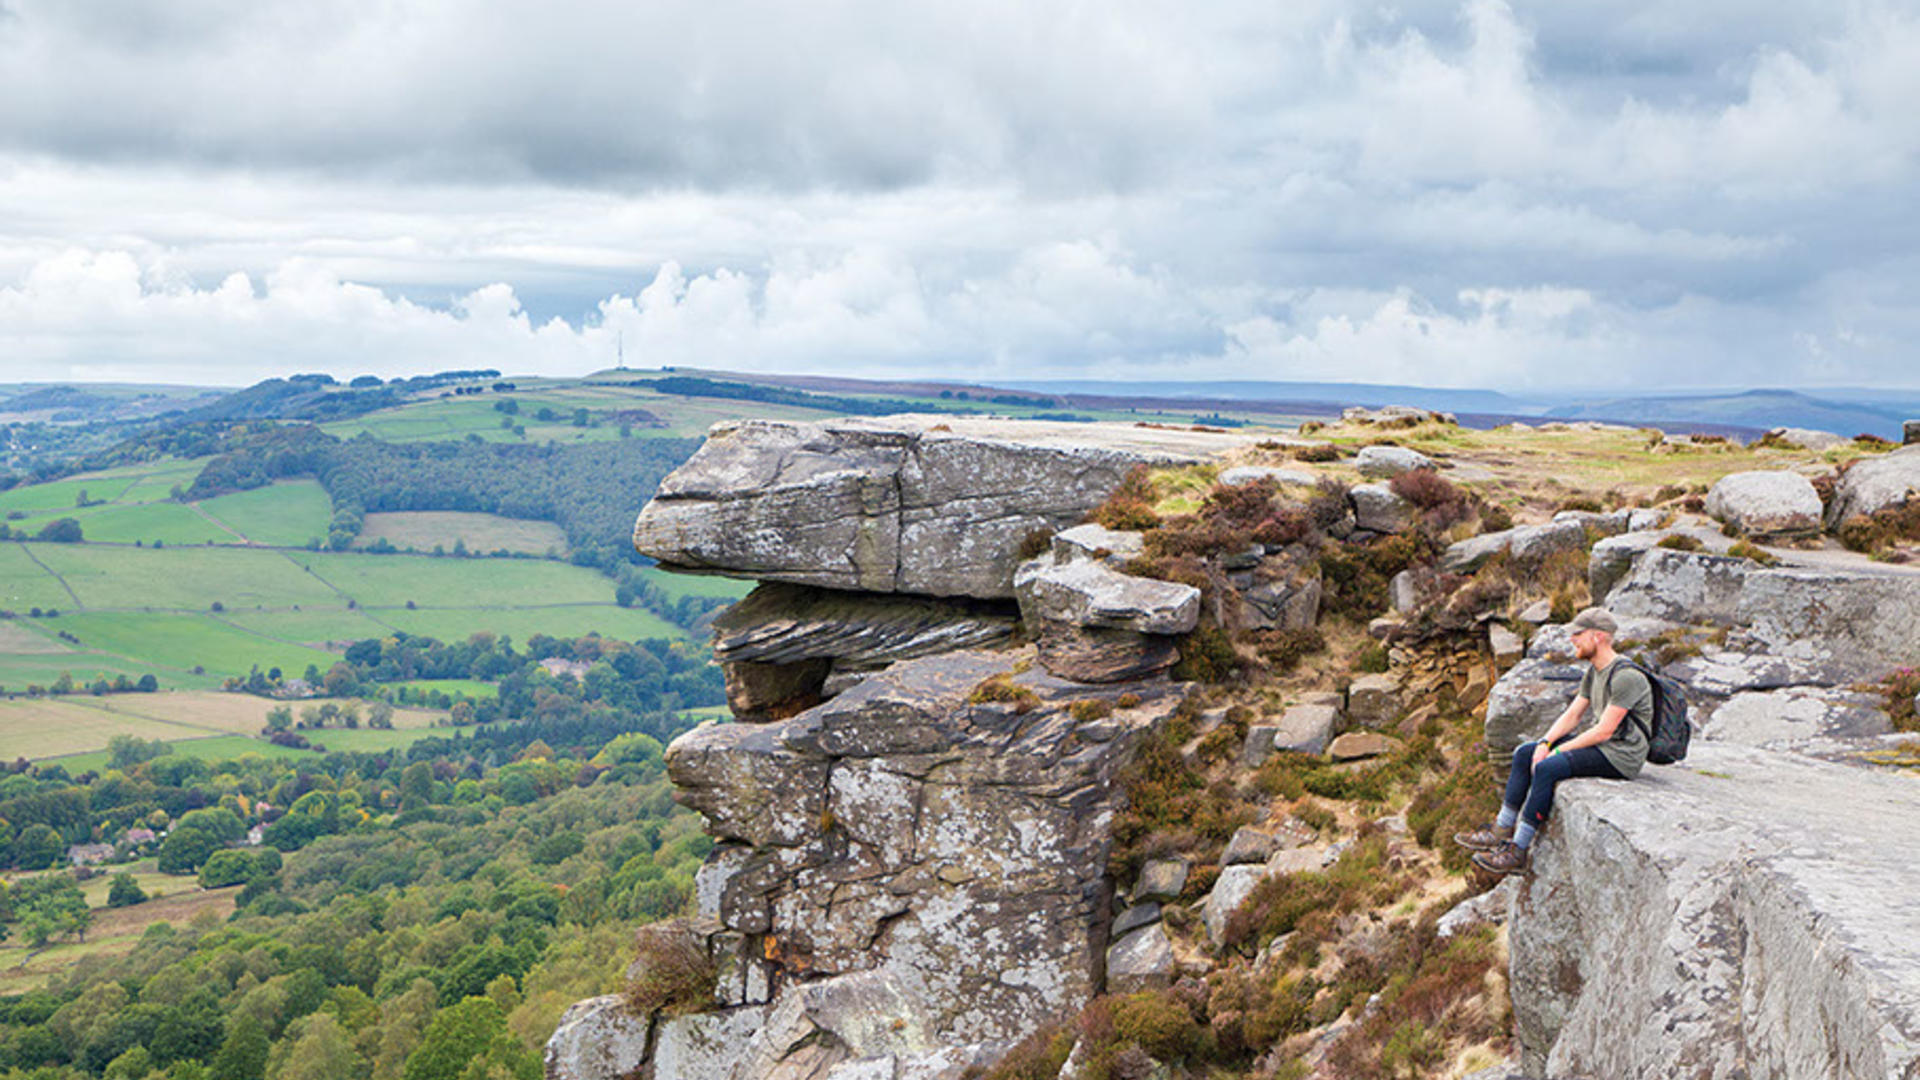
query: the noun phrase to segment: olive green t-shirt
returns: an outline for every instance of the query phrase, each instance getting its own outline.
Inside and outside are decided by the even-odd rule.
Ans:
[[[1651,726],[1653,715],[1653,692],[1647,676],[1622,657],[1618,657],[1605,671],[1597,671],[1590,666],[1583,677],[1579,693],[1590,702],[1589,714],[1579,730],[1583,732],[1597,726],[1610,705],[1620,705],[1628,710],[1611,738],[1597,747],[1620,775],[1627,778],[1635,778],[1645,764],[1648,751],[1647,731]]]

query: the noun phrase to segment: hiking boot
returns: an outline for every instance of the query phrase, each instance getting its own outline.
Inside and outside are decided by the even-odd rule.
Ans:
[[[1483,852],[1473,856],[1472,861],[1474,865],[1484,871],[1497,874],[1524,874],[1530,871],[1530,851],[1508,842],[1490,852]]]
[[[1510,842],[1514,831],[1512,827],[1504,828],[1490,824],[1466,833],[1456,833],[1454,837],[1455,842],[1463,847],[1478,852],[1491,852]]]

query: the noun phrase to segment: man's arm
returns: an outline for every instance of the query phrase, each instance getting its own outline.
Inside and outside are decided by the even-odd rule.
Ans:
[[[1556,744],[1556,750],[1569,751],[1601,744],[1611,739],[1620,724],[1629,711],[1627,707],[1619,705],[1610,705],[1602,714],[1600,720],[1594,727],[1563,744]]]

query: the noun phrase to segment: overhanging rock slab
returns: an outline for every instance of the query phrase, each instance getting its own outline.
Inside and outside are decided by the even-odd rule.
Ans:
[[[1230,434],[1142,428],[1116,423],[1082,424],[931,415],[807,422],[752,420],[717,424],[694,457],[664,479],[635,524],[634,547],[670,567],[852,590],[989,598],[1010,598],[1017,550],[1037,530],[1071,527],[1105,499],[1134,467],[1198,463],[1247,441]]]

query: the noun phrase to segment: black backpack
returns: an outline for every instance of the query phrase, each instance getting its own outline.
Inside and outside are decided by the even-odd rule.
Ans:
[[[1653,694],[1651,731],[1641,725],[1648,738],[1648,762],[1661,765],[1673,764],[1685,759],[1692,735],[1685,688],[1675,680],[1629,658],[1628,664],[1645,675],[1649,682]],[[1612,674],[1608,674],[1609,701]]]

